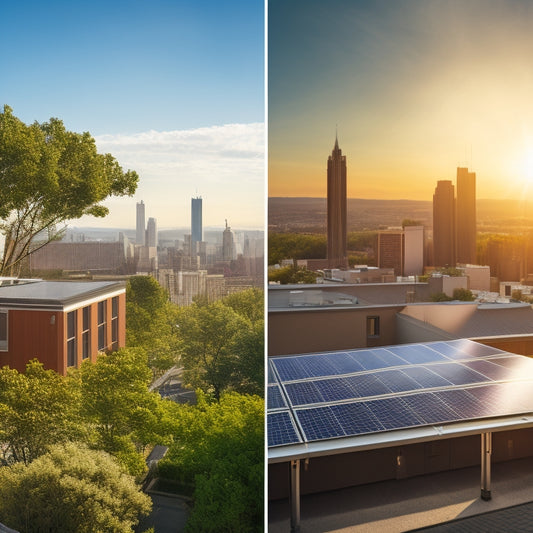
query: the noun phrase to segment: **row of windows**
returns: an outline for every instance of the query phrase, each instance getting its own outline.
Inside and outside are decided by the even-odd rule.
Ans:
[[[75,366],[77,358],[77,345],[78,335],[77,329],[78,319],[77,315],[78,309],[67,313],[67,366]],[[97,339],[98,351],[104,351],[108,348],[107,335],[107,308],[106,301],[102,301],[97,303]],[[82,352],[82,358],[85,359],[89,357],[91,352],[91,332],[90,328],[91,320],[91,307],[88,306],[81,309],[82,315],[82,328],[81,332]],[[112,298],[111,321],[111,350],[118,350],[118,297]]]
[[[7,322],[8,315],[7,311],[0,311],[0,351],[7,351],[8,347],[8,329],[7,325],[8,321]]]

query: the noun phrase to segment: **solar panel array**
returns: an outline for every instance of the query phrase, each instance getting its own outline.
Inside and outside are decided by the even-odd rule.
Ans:
[[[275,357],[269,359],[269,372],[267,430],[269,447],[316,441],[431,425],[437,426],[448,423],[533,412],[533,360],[470,341],[462,339],[453,341],[393,346],[382,348]]]

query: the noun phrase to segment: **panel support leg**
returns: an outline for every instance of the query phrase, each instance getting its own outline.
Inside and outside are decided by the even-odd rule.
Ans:
[[[292,460],[290,463],[290,495],[291,515],[290,519],[291,523],[291,532],[296,533],[300,531],[300,460]]]
[[[491,499],[491,465],[492,443],[492,432],[481,433],[481,499],[487,501]]]

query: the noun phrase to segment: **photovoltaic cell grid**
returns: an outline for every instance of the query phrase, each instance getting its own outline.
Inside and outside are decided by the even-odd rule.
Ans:
[[[516,414],[533,411],[533,360],[463,339],[454,341],[294,356],[271,358],[272,376],[280,385],[268,388],[269,424],[271,428],[270,416],[277,415],[272,420],[273,427],[279,427],[281,419],[285,424],[287,435],[279,428],[269,439],[269,447],[300,442],[297,427],[301,428],[305,441],[309,442],[339,437],[351,436],[430,425]],[[282,388],[289,401],[289,409],[281,413],[272,410],[287,407]]]

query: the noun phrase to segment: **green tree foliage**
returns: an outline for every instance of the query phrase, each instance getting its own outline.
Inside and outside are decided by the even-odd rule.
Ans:
[[[247,326],[246,320],[230,308],[218,301],[213,303],[200,305],[197,303],[181,309],[178,318],[181,346],[181,360],[185,369],[184,378],[191,386],[212,393],[218,399],[223,391],[235,385],[235,372],[239,362],[235,348],[235,341],[237,334]]]
[[[105,355],[100,355],[95,363],[86,360],[82,365],[79,375],[84,415],[95,429],[97,436],[95,446],[116,456],[131,474],[140,475],[146,468],[140,451],[148,444],[158,443],[162,440],[160,425],[163,410],[162,401],[158,394],[148,390],[148,385],[151,379],[151,373],[146,363],[145,353],[139,349],[127,348]]]
[[[193,510],[187,523],[187,530],[198,532],[241,531],[262,531],[263,522],[264,420],[264,401],[258,397],[227,393],[222,395],[219,402],[210,401],[208,397],[199,393],[197,406],[176,406],[176,431],[174,442],[166,456],[159,464],[160,474],[164,477],[182,482],[195,484]]]
[[[9,461],[28,463],[45,453],[48,445],[81,438],[86,435],[79,413],[80,398],[78,392],[71,382],[51,370],[44,370],[43,365],[37,361],[28,362],[25,374],[5,367],[0,370],[0,441],[5,447],[4,453]]]
[[[268,239],[268,264],[272,265],[280,263],[284,259],[318,259],[326,257],[326,235],[314,235],[287,233],[270,233]]]
[[[189,307],[180,308],[177,317],[177,321],[181,351],[181,361],[184,367],[184,380],[193,387],[201,389],[218,399],[224,390],[233,390],[243,393],[262,393],[264,386],[264,297],[261,291],[252,289],[212,303],[201,299],[196,301]]]
[[[360,251],[364,250],[373,252],[376,242],[377,232],[373,231],[360,231],[356,232],[349,232],[347,235],[347,246],[348,250],[355,251]]]
[[[443,292],[439,292],[430,295],[430,301],[435,302],[442,302],[451,301],[454,299]]]
[[[170,368],[178,362],[178,346],[176,322],[176,310],[168,300],[168,295],[155,279],[149,276],[134,276],[128,280],[126,292],[126,325],[127,345],[131,347],[140,347],[146,351],[148,358],[148,364],[153,371],[155,376]]]
[[[29,126],[13,115],[12,110],[5,105],[0,117],[0,231],[4,237],[4,249],[0,261],[0,274],[17,273],[21,262],[35,247],[35,236],[45,240],[39,246],[57,237],[62,229],[57,227],[67,220],[79,218],[84,215],[105,216],[109,210],[100,203],[109,196],[133,195],[137,187],[138,175],[133,171],[124,172],[115,159],[109,154],[97,154],[95,140],[87,132],[80,134],[66,130],[62,121],[55,118],[41,124],[36,122]]]
[[[66,533],[92,533],[97,531],[121,533],[132,532],[139,519],[149,513],[151,506],[150,498],[139,490],[132,477],[124,474],[116,462],[105,452],[91,450],[76,442],[52,446],[49,451],[27,466],[19,463],[10,467],[0,468],[0,515],[4,524],[23,533],[51,531]]]
[[[402,228],[404,228],[410,226],[419,226],[424,225],[418,220],[416,220],[407,218],[402,221]]]
[[[446,267],[438,270],[443,275],[449,276],[452,277],[459,277],[464,276],[464,272],[461,270],[455,267]]]
[[[256,288],[252,288],[229,295],[223,299],[223,303],[231,308],[240,315],[253,323],[264,320],[264,291]]]
[[[467,289],[461,288],[456,288],[453,292],[453,300],[466,301],[474,301],[475,297],[471,291]]]
[[[268,275],[269,282],[278,282],[281,284],[315,283],[316,283],[317,274],[303,267],[288,266],[277,269],[270,269]]]

